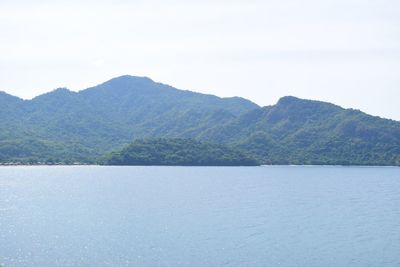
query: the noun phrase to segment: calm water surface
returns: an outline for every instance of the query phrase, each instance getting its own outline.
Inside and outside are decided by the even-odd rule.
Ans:
[[[400,266],[400,168],[355,167],[114,167],[85,166],[81,167],[0,167],[0,261],[5,267],[20,266],[205,266]]]

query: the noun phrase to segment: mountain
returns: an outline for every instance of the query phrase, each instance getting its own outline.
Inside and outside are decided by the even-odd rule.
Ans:
[[[276,105],[253,110],[233,120],[226,125],[213,128],[202,134],[201,138],[218,142],[232,144],[251,153],[264,163],[269,164],[313,164],[366,165],[400,165],[400,122],[380,118],[368,115],[360,111],[351,109],[344,109],[333,104],[317,101],[305,100],[289,96],[281,98]]]
[[[306,100],[290,96],[281,98],[275,106],[260,107],[248,100],[239,97],[223,98],[177,89],[167,85],[155,82],[145,77],[123,76],[109,80],[102,84],[78,92],[74,92],[61,88],[26,101],[0,91],[0,162],[39,163],[95,163],[96,159],[110,152],[119,150],[137,139],[177,138],[190,139],[232,147],[250,153],[263,164],[316,164],[369,165],[400,165],[400,122],[371,116],[357,110],[342,108],[333,104],[318,101]]]
[[[101,160],[101,164],[106,165],[153,165],[206,166],[258,166],[259,162],[250,156],[237,149],[233,149],[227,146],[213,144],[187,139],[149,139],[143,140],[139,139],[119,151],[108,154]]]
[[[238,97],[224,98],[176,89],[165,84],[157,83],[146,77],[122,76],[110,80],[100,85],[77,92],[73,92],[63,87],[29,100],[23,100],[4,93],[0,93],[0,101],[3,118],[0,122],[0,162],[19,161],[36,162],[60,161],[66,163],[77,162],[92,162],[98,157],[107,152],[123,146],[138,138],[145,137],[195,137],[200,133],[217,125],[221,125],[246,112],[259,107],[250,101]]]

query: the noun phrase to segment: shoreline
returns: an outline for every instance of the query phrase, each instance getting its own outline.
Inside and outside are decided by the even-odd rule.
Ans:
[[[3,167],[85,167],[83,166],[92,167],[217,167],[215,168],[222,167],[360,167],[369,168],[380,167],[378,168],[386,167],[390,168],[395,167],[400,167],[400,166],[396,165],[329,165],[323,164],[317,165],[303,164],[305,165],[285,164],[281,164],[259,165],[112,165],[90,164],[6,164],[0,163],[0,168]]]

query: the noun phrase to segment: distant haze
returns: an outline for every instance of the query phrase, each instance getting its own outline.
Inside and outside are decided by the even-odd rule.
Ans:
[[[0,2],[0,90],[24,98],[30,98],[58,87],[66,87],[75,91],[90,87],[114,77],[126,74],[145,76],[181,89],[185,89],[222,96],[242,96],[262,105],[274,104],[281,96],[289,95],[331,102],[346,107],[356,108],[374,115],[400,120],[400,0],[310,0],[250,1],[221,0],[185,1],[181,0],[135,1],[120,0],[108,1],[46,0],[40,1],[16,0]]]

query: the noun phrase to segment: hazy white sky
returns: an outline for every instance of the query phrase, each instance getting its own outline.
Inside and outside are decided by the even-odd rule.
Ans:
[[[80,90],[124,74],[143,76],[180,88],[223,96],[243,96],[261,105],[273,104],[282,96],[289,95],[332,102],[345,107],[357,108],[374,115],[400,120],[400,0],[285,0],[265,1],[206,0],[198,1],[182,0],[126,1],[122,0],[102,1],[51,0],[46,1],[22,0],[0,0],[0,90],[25,98],[30,98],[58,87],[67,87],[72,90]]]

